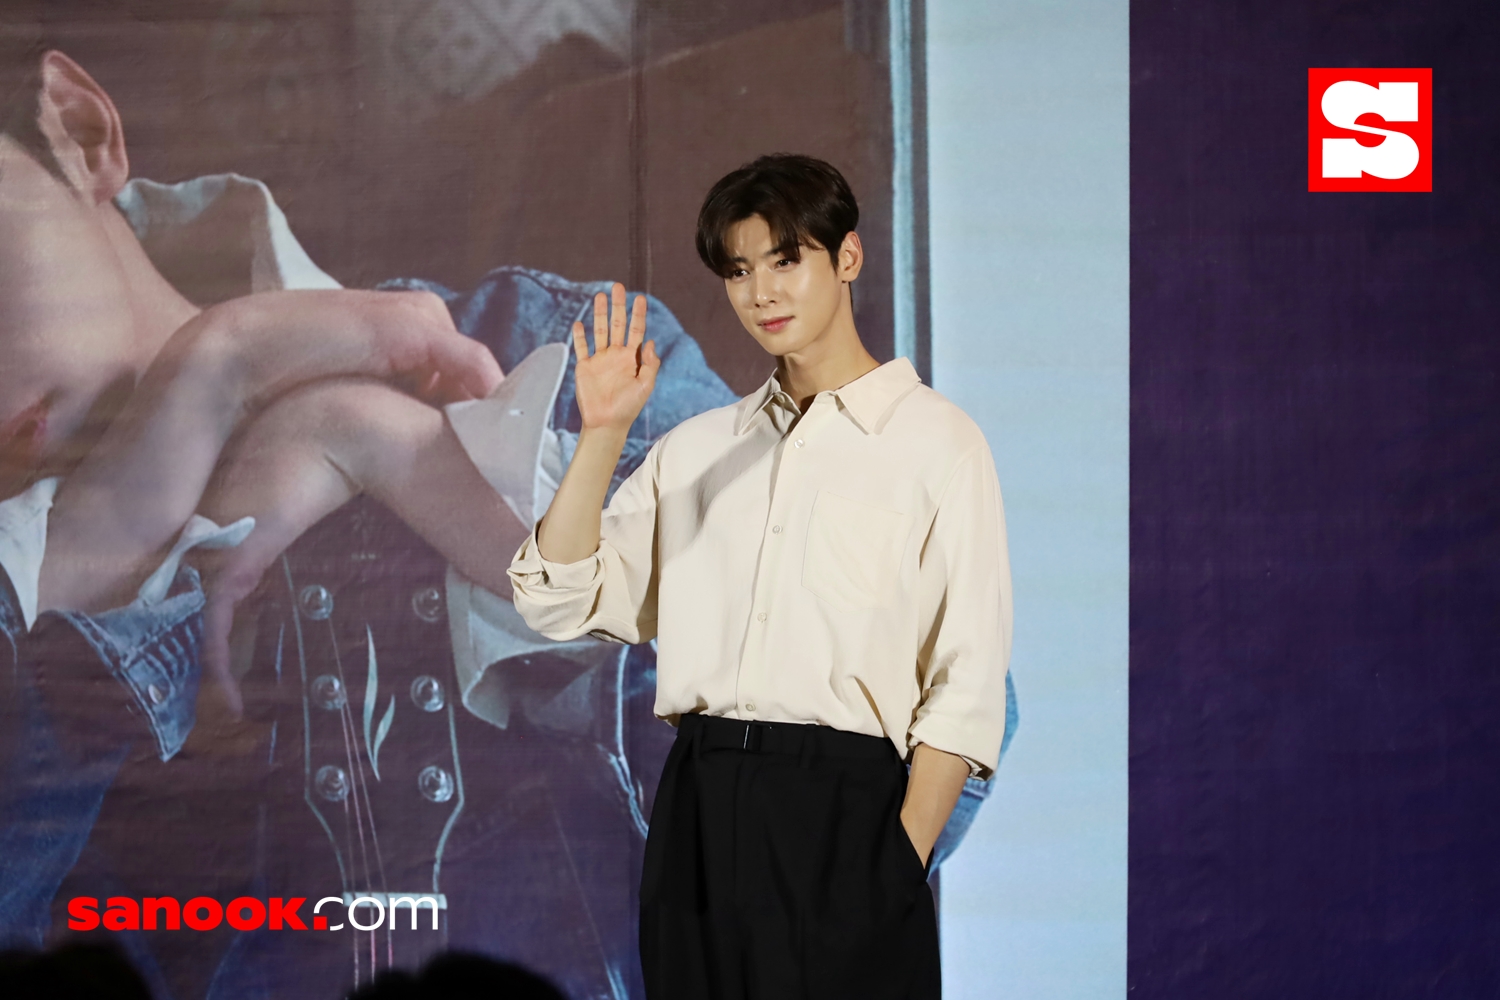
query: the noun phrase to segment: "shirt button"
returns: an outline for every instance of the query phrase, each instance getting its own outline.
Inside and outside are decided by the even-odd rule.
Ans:
[[[774,525],[772,528],[772,532],[775,534],[779,534],[782,529],[780,525]]]
[[[798,439],[794,441],[794,446],[799,449],[803,447],[806,442],[802,439]]]
[[[164,701],[166,696],[163,690],[157,684],[150,684],[147,690],[148,696],[153,704],[159,705]]]
[[[746,710],[749,711],[754,712],[756,709],[755,703],[751,702],[747,702],[745,706]]]
[[[763,622],[767,619],[767,614],[764,612],[762,612],[757,615],[757,620]]]

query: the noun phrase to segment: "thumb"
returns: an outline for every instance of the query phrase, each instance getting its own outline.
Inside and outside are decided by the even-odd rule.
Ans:
[[[222,596],[212,596],[209,600],[204,612],[203,685],[200,691],[200,699],[209,702],[207,714],[211,716],[224,716],[233,721],[239,721],[243,716],[243,699],[239,684],[230,670],[229,633],[234,613],[233,603]]]
[[[644,369],[648,368],[654,373],[660,366],[661,362],[656,352],[654,340],[647,340],[643,346],[641,356],[641,367]]]
[[[648,394],[654,387],[654,383],[661,364],[660,360],[656,353],[654,341],[645,341],[641,354],[639,377],[646,386]]]
[[[239,552],[232,550],[223,568],[212,582],[204,612],[203,665],[203,688],[200,697],[208,699],[210,712],[238,722],[243,716],[243,698],[239,682],[234,676],[231,665],[230,636],[237,607],[258,585],[265,568],[249,566]]]

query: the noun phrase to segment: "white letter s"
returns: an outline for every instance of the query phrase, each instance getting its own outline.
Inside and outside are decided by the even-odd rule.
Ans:
[[[1420,163],[1420,150],[1415,140],[1405,133],[1358,124],[1355,120],[1363,114],[1375,113],[1387,121],[1417,121],[1419,117],[1419,84],[1415,82],[1381,82],[1377,88],[1361,82],[1347,80],[1337,82],[1328,87],[1321,100],[1321,110],[1326,120],[1337,127],[1385,137],[1379,145],[1367,148],[1352,138],[1323,138],[1322,176],[1326,178],[1357,178],[1366,173],[1383,179],[1394,180],[1409,176]]]

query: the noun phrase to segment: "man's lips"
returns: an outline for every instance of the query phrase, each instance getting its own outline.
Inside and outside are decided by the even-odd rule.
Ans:
[[[783,316],[759,322],[757,325],[767,332],[776,332],[781,330],[790,322],[793,317],[789,316]]]

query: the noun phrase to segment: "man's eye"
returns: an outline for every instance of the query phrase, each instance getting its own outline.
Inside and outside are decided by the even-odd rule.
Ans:
[[[797,262],[788,258],[784,258],[777,261],[776,266],[781,267],[784,265],[789,266]]]
[[[730,272],[729,278],[736,279],[745,276],[748,272],[743,269],[736,269]]]

